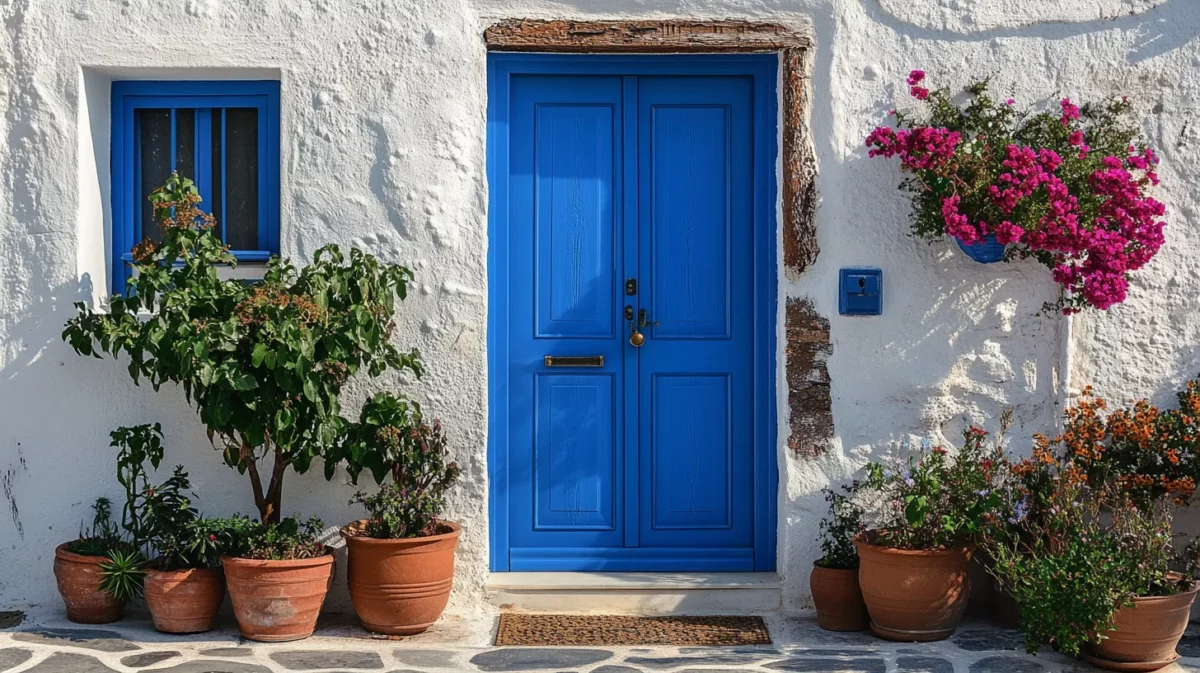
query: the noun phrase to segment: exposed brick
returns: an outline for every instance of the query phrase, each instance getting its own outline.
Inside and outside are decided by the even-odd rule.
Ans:
[[[730,20],[704,21],[584,21],[511,19],[495,24],[484,30],[488,49],[506,51],[577,52],[631,52],[643,53],[666,52],[729,52],[776,51],[810,46],[808,37],[779,24]]]
[[[790,48],[783,51],[783,121],[782,146],[784,174],[782,179],[783,213],[783,248],[785,273],[790,278],[796,278],[814,262],[819,252],[816,228],[816,163],[806,124],[806,108],[808,103],[806,82],[808,50],[801,48]]]
[[[829,321],[817,313],[812,303],[806,298],[788,298],[786,309],[786,373],[790,414],[790,435],[788,441],[789,448],[797,455],[803,457],[816,457],[824,452],[834,431],[831,407],[830,381],[826,362],[832,351]]]

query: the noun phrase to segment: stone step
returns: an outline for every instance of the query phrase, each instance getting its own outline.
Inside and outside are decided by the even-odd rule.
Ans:
[[[487,584],[489,602],[502,609],[527,612],[702,615],[709,614],[750,614],[776,611],[781,608],[782,584],[777,573],[615,573],[593,572],[510,572],[490,574]]]

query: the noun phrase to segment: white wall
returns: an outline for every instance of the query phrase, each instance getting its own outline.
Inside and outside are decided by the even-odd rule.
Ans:
[[[820,168],[819,261],[784,290],[788,296],[809,296],[832,322],[835,438],[821,459],[796,459],[781,448],[780,564],[791,608],[803,604],[822,504],[817,489],[842,478],[907,435],[954,436],[968,420],[992,423],[1005,406],[1016,409],[1015,447],[1027,447],[1029,432],[1054,428],[1063,320],[1034,314],[1055,292],[1047,271],[1032,264],[979,266],[943,243],[930,246],[906,236],[908,211],[894,164],[866,158],[861,140],[903,93],[902,78],[914,66],[953,86],[990,73],[1022,103],[1127,94],[1136,100],[1144,131],[1162,155],[1160,199],[1168,205],[1167,246],[1138,276],[1126,304],[1075,320],[1071,386],[1089,383],[1116,401],[1143,395],[1163,403],[1187,376],[1200,372],[1200,212],[1200,123],[1194,114],[1200,89],[1200,15],[1195,0],[389,0],[370,2],[338,0],[124,0],[9,1],[0,5],[6,29],[0,62],[4,149],[0,156],[0,445],[0,606],[55,605],[51,549],[74,535],[96,495],[117,496],[107,433],[117,425],[161,420],[172,459],[188,465],[206,511],[215,515],[254,510],[246,480],[221,465],[180,393],[133,387],[119,363],[78,358],[57,337],[75,302],[103,286],[107,160],[102,136],[106,78],[172,74],[203,77],[274,73],[282,80],[282,236],[285,253],[304,257],[328,241],[357,245],[416,269],[418,288],[403,305],[398,339],[425,352],[430,374],[410,390],[444,418],[465,474],[449,513],[465,525],[453,611],[477,609],[486,572],[486,231],[484,26],[496,18],[754,17],[810,27],[815,39],[810,127]],[[881,318],[847,319],[836,316],[836,271],[847,265],[878,265],[885,270],[886,306]],[[284,508],[339,523],[358,516],[346,503],[354,488],[313,475],[287,477]],[[356,399],[396,379],[358,386]]]

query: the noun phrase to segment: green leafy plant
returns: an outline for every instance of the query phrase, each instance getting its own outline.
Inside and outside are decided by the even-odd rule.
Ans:
[[[220,557],[223,551],[207,519],[201,517],[187,496],[191,486],[188,475],[182,466],[177,466],[169,479],[159,486],[146,489],[140,497],[139,508],[141,514],[145,544],[155,556],[156,569],[163,571],[212,568],[220,566]]]
[[[294,515],[273,523],[267,524],[245,517],[237,516],[227,519],[206,520],[204,530],[209,533],[218,548],[224,550],[231,555],[241,558],[278,561],[317,558],[328,554],[328,549],[322,541],[324,523],[314,516],[305,521]]]
[[[1055,474],[1050,489],[1037,499],[1046,507],[1033,513],[1024,498],[1011,505],[1007,534],[990,536],[985,545],[991,562],[987,568],[1016,600],[1021,610],[1020,624],[1029,653],[1048,647],[1077,657],[1089,643],[1097,643],[1113,625],[1114,613],[1137,597],[1164,596],[1191,588],[1194,568],[1182,567],[1183,573],[1174,573],[1170,509],[1163,501],[1142,507],[1114,489],[1094,490],[1078,478]]]
[[[146,467],[147,462],[155,471],[162,461],[164,453],[160,423],[155,423],[119,428],[111,433],[111,446],[118,449],[117,466],[117,479],[125,493],[125,501],[122,510],[122,527],[137,548],[143,546],[147,539],[139,501],[147,491],[151,490]]]
[[[860,565],[857,549],[853,543],[854,537],[866,530],[863,520],[865,514],[863,508],[852,499],[859,485],[856,483],[842,486],[842,493],[828,488],[822,490],[829,505],[827,517],[820,522],[822,557],[816,562],[819,567],[834,569],[855,569]]]
[[[1001,441],[989,441],[989,433],[973,425],[963,432],[963,447],[953,457],[947,449],[923,443],[920,449],[905,458],[868,465],[863,490],[874,494],[880,504],[877,523],[870,532],[872,543],[903,549],[927,550],[944,548],[969,542],[980,536],[997,516],[1002,501],[994,489],[1003,452]],[[1007,412],[1003,418],[1000,436],[1007,430],[1011,417]]]
[[[112,519],[111,501],[107,498],[102,497],[96,499],[92,506],[93,514],[93,521],[90,527],[81,527],[78,538],[67,546],[67,551],[84,556],[108,556],[111,552],[121,550],[129,545],[122,538],[120,530]]]
[[[422,371],[418,351],[401,352],[390,342],[397,297],[404,299],[412,273],[406,267],[382,264],[374,257],[354,248],[347,257],[334,244],[317,250],[310,265],[298,270],[290,261],[272,257],[260,284],[220,278],[219,267],[236,265],[236,259],[213,233],[214,219],[196,206],[201,200],[193,182],[175,173],[149,197],[164,241],[144,241],[134,248],[134,271],[125,296],[113,296],[106,313],[76,303],[78,314],[68,322],[62,336],[79,355],[128,357],[128,371],[136,383],[145,378],[156,391],[168,383],[180,384],[228,465],[249,476],[261,522],[268,523],[280,520],[284,474],[290,469],[303,473],[321,458],[327,480],[334,476],[338,460],[327,459],[330,452],[343,443],[349,424],[340,414],[339,397],[348,380],[362,370],[375,377],[388,368],[407,369],[419,376]],[[264,476],[259,464],[271,455],[270,471]]]
[[[118,600],[129,600],[142,594],[145,575],[146,557],[137,549],[111,551],[108,555],[108,560],[99,565],[101,572],[100,588]]]
[[[460,469],[456,463],[448,460],[447,443],[439,422],[426,423],[417,403],[386,393],[380,393],[365,405],[346,449],[348,469],[355,479],[364,468],[369,470],[382,488],[372,496],[360,491],[350,503],[364,504],[369,513],[365,532],[370,537],[386,539],[410,538],[438,534],[443,528],[437,518],[444,506],[445,493],[459,477]],[[390,476],[391,483],[382,483]]]

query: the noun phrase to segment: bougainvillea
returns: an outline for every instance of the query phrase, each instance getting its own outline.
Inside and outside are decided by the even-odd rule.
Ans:
[[[1132,106],[1125,98],[1080,106],[1064,97],[1052,111],[1018,112],[1012,98],[999,102],[990,97],[987,80],[967,86],[968,99],[962,106],[954,102],[948,89],[927,89],[923,70],[913,70],[906,80],[910,93],[928,112],[922,116],[893,111],[897,127],[879,126],[865,138],[870,157],[900,158],[901,170],[908,174],[901,187],[913,194],[913,233],[932,240],[948,234],[969,245],[993,238],[1009,247],[1005,260],[1032,257],[1049,268],[1063,292],[1053,308],[1068,314],[1086,307],[1105,309],[1126,299],[1129,273],[1146,265],[1162,245],[1165,207],[1146,192],[1158,182],[1156,153],[1142,141],[1139,132],[1125,120]]]

